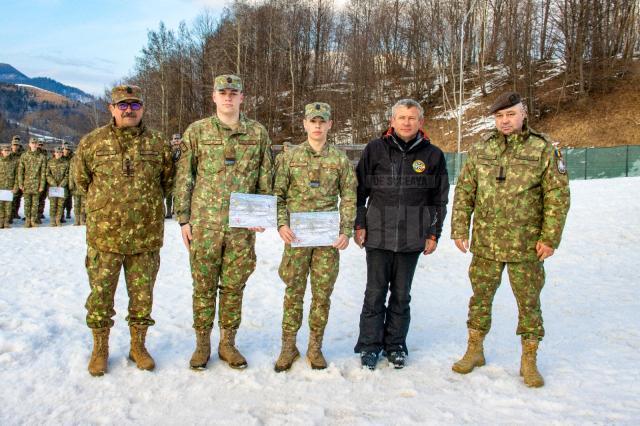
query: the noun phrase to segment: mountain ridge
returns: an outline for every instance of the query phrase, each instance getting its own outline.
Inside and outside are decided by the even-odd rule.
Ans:
[[[59,94],[72,100],[85,103],[93,101],[94,97],[79,89],[71,86],[66,85],[48,77],[37,77],[31,78],[21,72],[11,65],[6,63],[0,63],[0,83],[15,84],[26,84],[30,85]]]

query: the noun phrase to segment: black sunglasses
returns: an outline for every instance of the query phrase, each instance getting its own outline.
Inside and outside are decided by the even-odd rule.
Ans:
[[[143,105],[141,102],[118,102],[118,103],[114,105],[121,111],[125,111],[130,107],[132,111],[137,111],[141,109]]]

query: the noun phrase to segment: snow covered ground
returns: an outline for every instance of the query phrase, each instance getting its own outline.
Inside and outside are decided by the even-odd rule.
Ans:
[[[0,251],[3,261],[0,277],[0,425],[25,424],[387,424],[529,423],[538,424],[638,424],[640,420],[640,288],[638,279],[640,264],[640,178],[571,181],[573,201],[561,249],[546,262],[547,282],[542,297],[547,337],[541,345],[538,363],[547,385],[540,389],[525,388],[518,374],[520,347],[515,334],[517,311],[508,283],[502,284],[494,303],[494,326],[486,341],[487,365],[464,377],[451,372],[451,364],[464,352],[466,340],[466,313],[470,287],[465,273],[471,258],[456,251],[452,241],[445,235],[436,254],[420,260],[413,285],[412,322],[408,340],[410,355],[406,369],[395,370],[382,361],[375,372],[361,370],[354,348],[365,279],[365,254],[352,244],[343,254],[326,335],[325,353],[331,365],[326,371],[314,371],[300,359],[289,373],[275,373],[272,367],[279,350],[283,286],[277,275],[282,246],[273,230],[259,236],[257,246],[258,268],[248,282],[238,343],[250,363],[245,371],[232,370],[213,357],[207,370],[195,373],[186,367],[195,343],[191,323],[191,284],[187,254],[180,241],[176,221],[168,221],[160,271],[156,285],[154,314],[157,324],[149,331],[148,346],[158,365],[154,372],[138,371],[127,359],[126,290],[122,279],[118,289],[116,325],[112,331],[109,373],[96,379],[86,372],[92,337],[84,322],[88,286],[84,266],[84,227],[76,227],[0,230]],[[300,348],[305,350],[308,333],[306,323],[300,335]]]

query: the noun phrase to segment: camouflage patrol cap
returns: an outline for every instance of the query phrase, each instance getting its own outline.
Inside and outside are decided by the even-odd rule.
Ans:
[[[214,82],[214,90],[234,89],[239,91],[243,91],[243,86],[241,78],[235,75],[228,74],[230,75],[219,75],[215,77]]]
[[[10,151],[11,149],[11,145],[7,144],[1,144],[0,146],[0,150],[5,151]]]
[[[14,135],[12,138],[11,146],[12,145],[20,145],[21,139],[19,135]]]
[[[308,119],[319,117],[327,121],[331,118],[331,110],[330,106],[326,103],[319,102],[316,102],[305,105],[305,118]]]
[[[37,138],[31,137],[29,140],[29,144],[34,143],[34,144],[38,144],[41,143]]]
[[[510,91],[502,94],[497,98],[491,106],[489,112],[492,114],[500,110],[512,107],[512,106],[516,105],[522,101],[520,94],[516,92]]]
[[[63,148],[61,146],[57,146],[54,148],[54,152],[58,153],[62,153],[63,152]]]
[[[44,140],[42,139],[37,139],[37,144],[41,146],[45,145],[44,144]]]
[[[114,87],[111,92],[112,103],[115,104],[127,100],[136,100],[142,103],[142,90],[139,86],[131,85],[120,85]]]

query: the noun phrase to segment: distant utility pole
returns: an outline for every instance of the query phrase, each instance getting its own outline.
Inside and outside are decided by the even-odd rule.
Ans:
[[[462,131],[463,98],[464,66],[463,57],[464,47],[465,27],[467,20],[475,5],[476,0],[473,0],[470,5],[463,19],[460,30],[460,61],[459,65],[460,69],[459,84],[459,94],[458,117],[457,154],[456,156],[455,175],[456,183],[460,170],[461,151]]]

